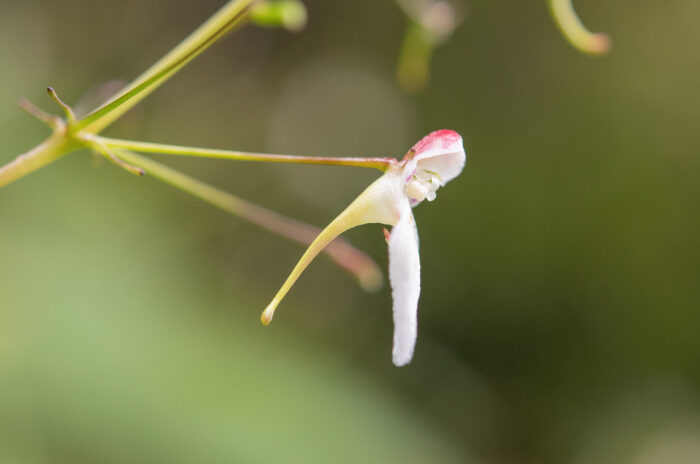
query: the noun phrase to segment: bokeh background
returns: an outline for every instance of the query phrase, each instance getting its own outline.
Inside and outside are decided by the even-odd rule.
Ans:
[[[136,178],[88,153],[75,154],[0,191],[0,463],[132,463],[403,462],[688,464],[700,462],[700,221],[698,208],[700,197],[700,4],[696,1],[575,1],[584,23],[613,37],[615,47],[607,57],[592,59],[567,45],[549,17],[545,2],[469,0],[464,25],[435,53],[428,88],[411,96],[396,84],[395,67],[407,21],[395,2],[307,0],[309,24],[300,34],[248,27],[213,47],[106,132],[112,136],[192,145],[302,154],[402,155],[419,138],[436,128],[452,128],[463,134],[469,157],[464,174],[415,211],[420,233],[423,276],[418,346],[412,364],[399,370],[390,361],[392,329],[389,288],[368,295],[325,257],[317,260],[290,293],[270,328],[261,326],[258,316],[302,252],[302,248],[149,178]],[[105,83],[133,78],[222,5],[223,0],[0,0],[0,160],[3,164],[43,139],[46,129],[16,108],[21,95],[53,111],[43,88],[52,84],[66,101],[88,109]],[[325,225],[377,175],[353,168],[281,166],[158,158],[251,201],[317,225]],[[346,236],[386,268],[386,248],[379,225],[355,229]]]

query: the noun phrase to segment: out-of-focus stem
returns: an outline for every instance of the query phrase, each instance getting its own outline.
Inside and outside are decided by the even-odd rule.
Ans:
[[[76,130],[92,133],[98,133],[134,106],[157,88],[175,73],[224,35],[242,22],[251,6],[256,0],[231,0],[188,37],[110,100],[78,122]]]
[[[72,125],[76,123],[76,117],[74,112],[72,108],[63,101],[59,96],[54,88],[49,86],[47,89],[48,94],[54,101],[64,112],[66,116],[66,120],[68,125]]]
[[[572,0],[549,0],[549,6],[554,20],[560,30],[566,39],[576,48],[584,53],[591,55],[602,55],[609,51],[611,43],[610,39],[606,34],[600,33],[592,33],[585,28],[573,8]]]
[[[9,163],[0,168],[0,188],[1,188],[38,169],[56,160],[62,156],[80,147],[65,136],[64,131],[58,130],[43,142],[29,151],[19,156]]]
[[[52,87],[47,89],[51,98],[59,104],[66,114],[67,122],[47,114],[25,101],[20,104],[28,112],[49,125],[55,133],[43,143],[17,158],[0,169],[0,187],[28,174],[75,149],[95,145],[88,142],[89,138],[106,127],[143,99],[189,62],[245,19],[250,8],[257,0],[231,0],[188,37],[115,96],[81,120],[77,121],[73,110],[60,99]]]
[[[307,11],[301,0],[270,0],[257,3],[251,10],[250,15],[250,19],[254,24],[265,27],[283,27],[288,30],[294,32],[300,31],[306,25],[307,19]]]
[[[401,50],[397,67],[397,74],[398,80],[403,89],[408,92],[415,93],[423,89],[428,82],[430,69],[430,62],[436,43],[435,39],[418,23],[411,23],[408,27]]]
[[[150,159],[120,148],[113,148],[114,154],[130,164],[144,169],[147,174],[205,201],[223,210],[243,218],[273,232],[308,246],[321,233],[320,229],[296,220],[289,218],[236,197],[229,193],[209,185]],[[341,267],[353,274],[364,289],[368,291],[376,291],[381,287],[383,279],[382,273],[378,266],[369,256],[352,246],[345,239],[337,238],[324,251]]]
[[[384,171],[397,161],[393,158],[332,157],[322,157],[287,155],[253,153],[236,151],[190,147],[135,141],[108,138],[104,137],[94,137],[102,144],[111,148],[120,148],[145,153],[157,153],[171,155],[214,158],[244,161],[271,162],[281,163],[350,166],[374,168]]]

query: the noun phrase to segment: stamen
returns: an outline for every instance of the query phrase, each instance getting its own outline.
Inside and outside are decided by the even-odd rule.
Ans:
[[[444,186],[446,184],[445,183],[441,176],[436,172],[429,170],[424,170],[424,171],[432,176],[431,180],[432,183],[433,179],[432,178],[435,178],[440,185],[440,186]]]
[[[442,178],[436,172],[425,170],[420,170],[422,171],[416,172],[406,184],[405,189],[406,194],[412,199],[420,202],[426,199],[429,201],[433,201],[436,197],[436,190],[444,184]]]

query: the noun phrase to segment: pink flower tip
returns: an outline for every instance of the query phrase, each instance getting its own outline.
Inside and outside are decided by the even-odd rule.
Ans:
[[[462,138],[459,133],[448,129],[440,129],[430,133],[424,137],[411,148],[418,156],[423,152],[434,149],[448,150],[453,146],[462,144]]]

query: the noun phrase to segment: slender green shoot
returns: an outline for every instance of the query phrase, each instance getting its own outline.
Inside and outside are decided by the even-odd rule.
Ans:
[[[53,87],[48,87],[47,92],[49,95],[58,105],[64,112],[66,116],[67,120],[69,126],[76,124],[76,117],[74,112],[72,108],[68,105],[62,101]]]
[[[75,130],[83,130],[97,134],[142,100],[188,63],[231,30],[242,23],[255,0],[234,0],[229,2],[176,47],[110,100],[78,122]]]
[[[397,162],[395,158],[386,157],[382,158],[378,157],[371,158],[355,157],[322,157],[287,155],[254,153],[237,151],[191,147],[145,142],[125,140],[102,137],[93,138],[108,148],[120,148],[143,153],[156,153],[170,155],[199,157],[225,159],[243,161],[272,162],[281,163],[350,166],[359,167],[374,168],[384,171]]]
[[[102,143],[96,140],[92,145],[93,150],[101,154],[107,159],[116,165],[130,173],[134,175],[141,176],[145,175],[144,169],[132,165],[126,162],[112,151]]]
[[[63,120],[57,116],[46,112],[29,101],[25,98],[21,98],[18,103],[21,109],[33,117],[44,123],[53,130],[56,130],[65,125],[64,124]]]

